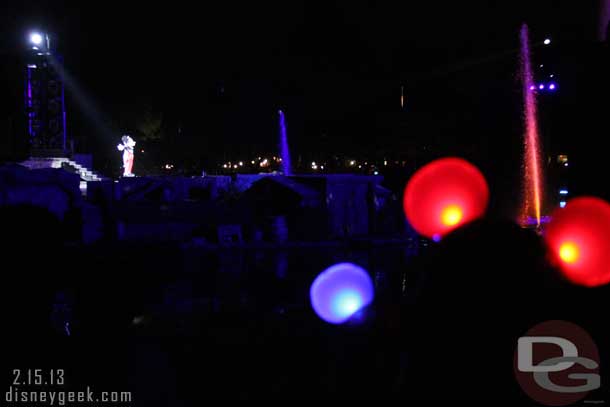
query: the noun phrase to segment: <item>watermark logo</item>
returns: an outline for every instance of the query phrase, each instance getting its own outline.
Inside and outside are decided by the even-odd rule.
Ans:
[[[514,359],[514,369],[516,378],[524,392],[530,397],[541,404],[549,406],[565,406],[582,400],[592,391],[601,387],[601,379],[599,373],[599,354],[597,346],[591,337],[584,329],[573,323],[565,321],[554,320],[539,324],[530,329],[525,335],[519,338]]]

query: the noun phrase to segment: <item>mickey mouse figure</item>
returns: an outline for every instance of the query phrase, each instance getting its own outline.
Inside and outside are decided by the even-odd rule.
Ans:
[[[119,151],[123,151],[123,169],[124,167],[123,177],[133,177],[134,175],[132,171],[134,159],[134,149],[136,142],[128,135],[123,135],[121,139],[121,144],[116,145]]]

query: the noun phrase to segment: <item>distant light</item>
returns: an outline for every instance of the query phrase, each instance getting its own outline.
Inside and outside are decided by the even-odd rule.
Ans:
[[[244,165],[242,161],[240,161],[239,164],[239,166],[243,166]]]
[[[252,159],[251,164],[255,164],[255,161],[253,160]]]
[[[552,82],[549,86],[550,91],[551,90],[555,90],[556,89],[556,85],[553,83]]]
[[[544,64],[540,64],[539,67],[542,68],[544,67]]]
[[[321,170],[324,170],[324,166],[322,164],[320,167]]]
[[[239,168],[238,167],[238,165],[236,164],[232,167],[235,169]]]
[[[547,38],[544,40],[544,44],[547,45],[549,45],[551,43],[551,39]]]
[[[553,78],[554,76],[554,74],[552,74],[548,77]]]
[[[566,189],[561,189],[559,192],[560,195],[568,195],[569,191]]]
[[[559,204],[560,208],[565,208],[565,207],[567,203],[566,201],[561,201]]]
[[[544,84],[540,84],[539,87],[540,90],[542,90],[546,87],[545,86]]]
[[[564,164],[564,167],[568,167],[569,165],[568,161],[567,163],[566,161]]]
[[[222,167],[224,168],[227,168],[227,165],[225,164],[224,163]]]
[[[384,160],[384,166],[387,166],[387,160]]]
[[[35,45],[39,45],[42,44],[43,38],[43,36],[39,33],[32,33],[30,36],[30,42]]]
[[[571,242],[566,242],[561,245],[559,251],[559,256],[564,263],[572,264],[579,260],[580,252],[578,247],[575,243]]]
[[[530,90],[534,90],[537,88],[533,85],[531,85],[530,88]]]
[[[318,316],[327,322],[334,324],[340,324],[348,320],[359,311],[370,304],[374,298],[374,286],[368,273],[361,267],[351,263],[339,263],[328,268],[318,275],[310,287],[310,298],[312,307]]]
[[[37,65],[35,64],[28,64],[27,67],[31,69],[36,69],[37,67]]]
[[[352,166],[354,166],[356,163],[356,161],[354,160],[352,160],[348,163]]]
[[[379,172],[378,171],[374,171],[373,175],[374,174],[375,175],[379,175]]]

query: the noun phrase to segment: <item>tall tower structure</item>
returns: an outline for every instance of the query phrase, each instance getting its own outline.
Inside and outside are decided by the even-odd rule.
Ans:
[[[25,110],[27,118],[27,132],[30,145],[30,156],[35,157],[61,157],[68,155],[68,149],[66,133],[66,119],[64,85],[61,78],[51,62],[51,58],[56,58],[52,55],[50,39],[48,34],[34,32],[29,36],[29,47],[26,59],[25,84]]]

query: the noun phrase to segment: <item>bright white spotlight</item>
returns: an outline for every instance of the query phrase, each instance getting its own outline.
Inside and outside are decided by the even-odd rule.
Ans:
[[[30,42],[34,45],[41,45],[43,41],[43,36],[39,33],[32,33],[30,36]]]
[[[552,41],[548,38],[547,37],[544,41],[545,46],[546,45],[549,45],[551,42]]]

